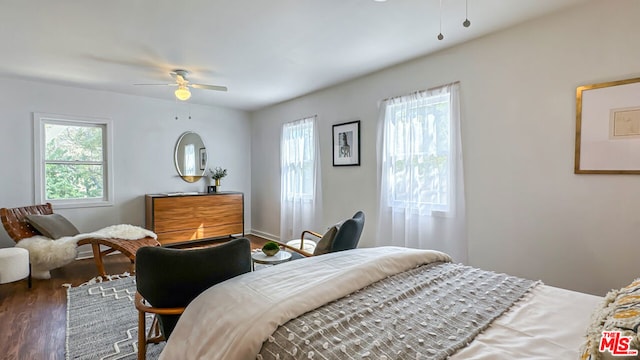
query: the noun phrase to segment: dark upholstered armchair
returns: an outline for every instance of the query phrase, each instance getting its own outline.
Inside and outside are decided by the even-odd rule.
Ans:
[[[324,235],[306,230],[302,233],[301,238],[303,239],[306,233],[321,238],[316,247],[313,254],[307,252],[302,249],[302,241],[300,248],[290,246],[281,243],[280,245],[287,249],[293,251],[293,259],[352,249],[356,248],[359,242],[364,227],[365,219],[365,214],[361,211],[357,211],[353,217],[331,227]]]
[[[144,359],[146,355],[146,342],[158,342],[168,339],[185,307],[197,296],[212,286],[218,283],[247,272],[251,271],[250,242],[247,238],[238,238],[218,246],[194,249],[175,249],[159,247],[145,247],[138,250],[136,254],[136,278],[137,290],[135,304],[139,312],[138,359]],[[145,336],[145,313],[154,313],[158,321],[154,320],[149,336]]]

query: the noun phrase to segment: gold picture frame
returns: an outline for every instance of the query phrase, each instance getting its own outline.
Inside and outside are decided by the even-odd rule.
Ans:
[[[576,128],[574,174],[640,174],[640,78],[629,79],[581,86],[576,88]]]

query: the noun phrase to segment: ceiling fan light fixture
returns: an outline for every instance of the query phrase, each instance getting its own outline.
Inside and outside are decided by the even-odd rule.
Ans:
[[[224,92],[228,91],[227,87],[218,85],[211,85],[195,83],[192,83],[187,79],[188,71],[179,69],[175,69],[169,73],[175,81],[174,83],[154,84],[133,84],[136,85],[147,85],[154,86],[152,85],[170,86],[174,87],[177,86],[177,90],[174,92],[176,99],[183,101],[190,99],[191,95],[190,87],[191,88],[220,91]]]
[[[179,88],[175,91],[175,95],[177,99],[184,101],[188,100],[191,96],[191,93],[187,87],[187,86],[182,85],[178,87]]]

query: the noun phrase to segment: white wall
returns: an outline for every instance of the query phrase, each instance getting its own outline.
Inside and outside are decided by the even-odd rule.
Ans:
[[[378,100],[455,81],[461,81],[462,128],[468,219],[469,261],[471,265],[543,281],[547,284],[597,294],[621,286],[640,275],[636,258],[640,250],[640,177],[627,175],[573,175],[575,124],[575,90],[577,86],[640,76],[638,37],[640,33],[640,3],[636,0],[600,1],[596,0],[465,44],[322,91],[259,111],[252,114],[252,226],[254,230],[277,236],[279,232],[279,135],[281,124],[309,115],[318,114],[322,157],[324,217],[326,226],[348,216],[358,209],[364,210],[367,218],[361,246],[373,246],[377,219],[375,147]],[[331,125],[356,119],[362,120],[362,167],[331,167]]]
[[[2,79],[0,90],[0,155],[0,207],[14,207],[34,204],[33,155],[33,112],[37,112],[110,118],[113,122],[113,154],[115,181],[115,204],[110,207],[54,210],[67,217],[83,232],[93,231],[109,225],[124,223],[144,226],[144,194],[149,193],[185,191],[205,191],[206,179],[190,184],[178,177],[173,160],[174,147],[180,135],[189,130],[199,133],[205,142],[209,157],[209,167],[221,166],[228,169],[228,176],[222,180],[223,190],[243,191],[245,195],[245,227],[251,229],[251,189],[250,148],[246,140],[250,135],[250,120],[246,112],[217,107],[201,106],[106,92],[58,86],[44,83],[7,79]],[[2,229],[0,233],[0,247],[14,246],[13,242]],[[180,120],[174,120],[177,112]],[[192,119],[187,119],[190,110]]]

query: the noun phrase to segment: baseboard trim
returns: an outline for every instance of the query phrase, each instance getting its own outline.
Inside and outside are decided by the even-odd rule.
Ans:
[[[251,229],[250,232],[250,234],[264,238],[268,240],[279,241],[279,236],[274,235],[269,233],[264,232],[253,229]]]
[[[268,240],[279,241],[279,236],[264,232],[252,229],[247,233],[249,234],[264,238]],[[87,245],[87,249],[79,251],[75,259],[77,260],[93,258],[93,252],[90,246]],[[121,253],[117,251],[111,254],[118,254]],[[101,250],[107,249],[101,246]],[[236,236],[241,236],[241,234],[237,234]]]
[[[93,258],[93,253],[92,249],[90,245],[83,245],[78,247],[78,252],[76,258],[76,260],[86,259],[91,258]]]
[[[94,258],[93,251],[90,245],[86,244],[88,245],[83,245],[77,248],[79,249],[79,250],[75,259],[76,260],[78,260]],[[116,254],[120,254],[122,253],[118,251],[114,251],[114,252],[108,254],[105,256],[108,256]],[[109,248],[102,245],[100,246],[101,252]],[[81,250],[84,246],[85,250]]]

